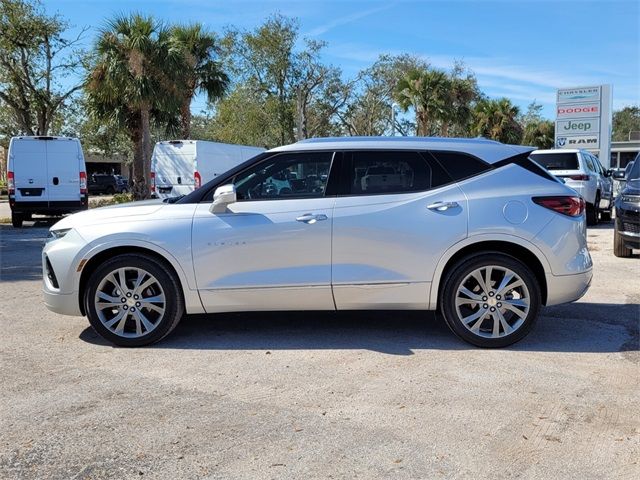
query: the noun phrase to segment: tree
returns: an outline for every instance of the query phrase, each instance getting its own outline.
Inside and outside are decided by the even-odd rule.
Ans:
[[[184,96],[180,90],[182,75],[186,67],[182,50],[173,47],[169,30],[151,17],[134,14],[128,17],[118,16],[108,22],[101,31],[95,47],[95,58],[86,80],[87,102],[92,116],[126,129],[135,148],[133,165],[134,187],[134,197],[141,198],[148,196],[148,186],[150,178],[151,146],[151,123],[153,118],[165,125],[177,127],[178,115]]]
[[[434,68],[418,68],[408,71],[400,80],[395,89],[395,97],[400,107],[406,112],[411,108],[416,114],[416,134],[424,136],[436,135],[448,136],[452,133],[456,135],[466,135],[469,130],[469,125],[472,115],[472,103],[479,95],[476,79],[472,73],[466,70],[462,64],[456,64],[450,73]]]
[[[517,144],[521,143],[523,131],[522,126],[518,123],[517,119],[519,112],[519,108],[511,103],[510,99],[503,98],[499,99],[483,99],[478,102],[473,112],[472,129],[473,134],[502,142],[503,143]]]
[[[267,123],[276,125],[278,134],[276,145],[294,142],[318,134],[323,134],[333,129],[333,118],[346,101],[346,91],[340,78],[341,72],[336,68],[323,64],[320,59],[320,53],[325,43],[306,39],[299,42],[299,29],[297,20],[280,15],[273,15],[253,31],[228,30],[223,42],[226,61],[235,78],[234,91],[251,92],[246,101],[251,104],[253,119],[259,112],[255,109],[262,109],[261,116],[268,113]],[[223,126],[219,124],[217,128],[222,128],[233,137],[247,137],[246,126],[241,124]],[[270,130],[252,132],[249,136],[253,138],[266,138],[270,142],[271,124],[267,129],[264,124],[259,130]],[[227,121],[233,121],[243,115],[230,114],[225,116]],[[236,96],[234,103],[244,101]],[[231,102],[222,101],[227,105]]]
[[[627,141],[633,139],[634,135],[630,132],[635,132],[635,138],[640,138],[640,106],[627,106],[613,113],[613,141]]]
[[[0,99],[11,111],[12,118],[17,128],[21,133],[29,135],[47,135],[57,116],[76,92],[82,88],[82,82],[61,82],[63,78],[73,77],[79,73],[83,67],[84,52],[77,45],[82,39],[85,29],[74,39],[66,39],[63,35],[68,25],[58,16],[46,16],[38,0],[0,0],[0,87]]]
[[[549,149],[554,147],[555,137],[555,126],[553,121],[547,120],[541,120],[537,121],[529,121],[524,128],[524,132],[522,140],[523,144],[537,147],[539,149]]]
[[[451,116],[447,110],[450,106],[447,102],[451,86],[446,73],[440,70],[428,68],[429,69],[414,69],[410,71],[398,82],[395,92],[395,97],[401,109],[406,112],[412,107],[416,117],[416,135],[421,136],[428,136],[435,135],[438,131],[438,123]]]
[[[190,127],[191,123],[191,102],[196,93],[205,94],[209,103],[213,103],[222,97],[229,85],[229,78],[222,68],[222,64],[216,59],[219,50],[215,35],[205,30],[200,23],[186,26],[179,25],[171,28],[171,37],[184,56],[185,69],[182,73],[184,85],[182,89],[183,95],[180,109],[181,123],[181,137],[188,140],[191,135]]]
[[[415,128],[414,124],[404,119],[400,119],[391,113],[394,106],[394,91],[399,80],[411,69],[426,68],[426,63],[412,55],[405,54],[396,56],[388,55],[381,55],[372,66],[358,73],[355,79],[344,84],[344,92],[348,97],[343,106],[336,113],[337,119],[344,135],[375,136],[393,134],[396,130],[405,135]],[[395,123],[392,122],[395,117]]]

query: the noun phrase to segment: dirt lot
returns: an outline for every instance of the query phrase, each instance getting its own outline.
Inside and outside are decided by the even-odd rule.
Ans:
[[[589,231],[595,266],[594,284],[579,303],[545,309],[535,331],[518,345],[504,350],[477,350],[456,339],[436,316],[422,313],[292,314],[246,314],[186,318],[168,340],[150,349],[113,349],[93,333],[85,319],[59,316],[48,312],[41,301],[39,253],[47,229],[40,226],[16,230],[1,226],[0,341],[0,478],[34,479],[158,478],[163,479],[374,478],[640,478],[640,359],[638,333],[640,318],[640,259],[617,259],[611,253],[611,225]]]

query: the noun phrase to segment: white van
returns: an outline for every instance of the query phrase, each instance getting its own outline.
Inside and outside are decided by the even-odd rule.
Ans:
[[[87,180],[85,162],[80,142],[77,138],[46,136],[25,137],[13,137],[9,143],[8,158],[8,190],[13,226],[19,228],[24,220],[30,219],[32,214],[59,215],[87,209],[88,205],[87,190]]]
[[[156,143],[152,157],[151,175],[152,179],[151,191],[153,195],[159,198],[165,198],[188,194],[202,185],[241,163],[265,151],[265,149],[250,146],[236,145],[197,140],[170,140]]]

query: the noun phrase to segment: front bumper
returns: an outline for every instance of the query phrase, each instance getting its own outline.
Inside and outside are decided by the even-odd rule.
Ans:
[[[625,247],[633,249],[640,249],[640,206],[625,204],[621,204],[616,207],[615,213],[616,219],[616,227],[618,234],[624,241]]]
[[[591,283],[593,275],[592,268],[584,272],[576,274],[555,276],[557,275],[547,274],[547,299],[546,306],[556,305],[575,301],[582,297],[588,289]]]
[[[81,316],[83,315],[79,308],[78,299],[78,293],[76,292],[69,294],[61,294],[48,289],[47,285],[45,284],[43,291],[45,305],[47,309],[57,314],[73,316]]]

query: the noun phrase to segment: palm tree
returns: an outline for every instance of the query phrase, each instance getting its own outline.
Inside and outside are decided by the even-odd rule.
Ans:
[[[489,99],[484,99],[478,102],[473,113],[473,124],[472,129],[474,134],[505,143],[517,144],[521,142],[523,133],[522,126],[518,123],[517,118],[519,112],[519,108],[511,103],[511,101],[505,98],[495,100]]]
[[[191,112],[190,108],[193,97],[198,93],[206,94],[208,102],[213,102],[221,98],[228,87],[229,79],[223,70],[221,64],[214,59],[219,50],[216,45],[216,37],[204,29],[200,23],[186,26],[174,26],[171,30],[172,41],[183,54],[186,68],[183,72],[183,84],[182,97],[180,109],[182,138],[189,139],[190,135]]]
[[[406,112],[410,107],[414,107],[416,118],[416,133],[420,136],[428,136],[437,133],[437,125],[449,118],[450,104],[448,98],[450,94],[451,84],[449,77],[445,72],[435,69],[412,69],[399,80],[393,95],[401,109]]]
[[[555,135],[555,126],[553,122],[548,120],[540,120],[542,121],[529,122],[524,128],[524,134],[522,143],[526,145],[535,146],[539,149],[548,149],[553,148],[555,141],[554,137]]]
[[[166,115],[171,112],[178,112],[181,101],[179,75],[184,69],[182,52],[171,44],[169,30],[149,16],[134,14],[130,16],[118,16],[108,22],[101,31],[95,46],[94,63],[87,76],[85,87],[91,115],[126,129],[135,147],[133,164],[134,196],[139,199],[148,196],[148,186],[150,178],[151,146],[150,130],[152,117]]]

